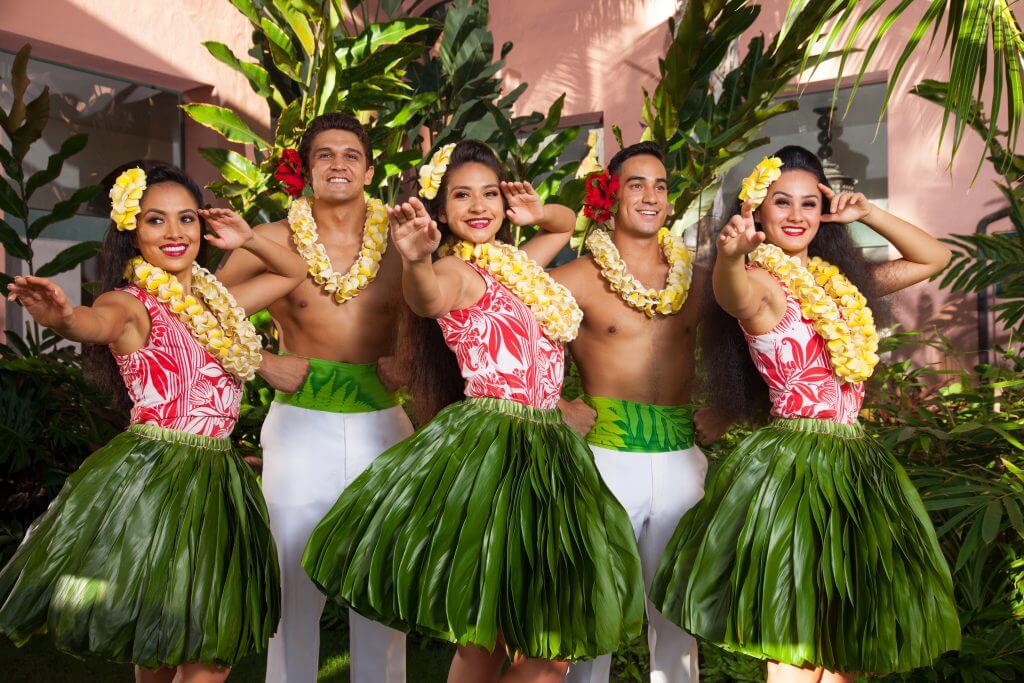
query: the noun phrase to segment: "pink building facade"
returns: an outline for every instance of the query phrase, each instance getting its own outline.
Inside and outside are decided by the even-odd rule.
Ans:
[[[199,101],[234,107],[259,132],[269,128],[269,115],[264,101],[253,93],[244,78],[210,56],[202,41],[221,41],[243,56],[250,46],[248,21],[225,0],[172,0],[124,3],[113,0],[5,0],[0,25],[0,49],[12,53],[27,41],[33,44],[33,56],[53,66],[129,84],[115,88],[111,103],[98,100],[106,86],[95,86],[68,104],[72,111],[88,112],[91,105],[112,108],[128,102],[138,107],[147,92],[155,92],[135,120],[168,118],[175,144],[160,150],[204,183],[217,178],[214,170],[198,155],[197,148],[217,144],[218,136],[179,115],[174,124],[175,103]],[[513,41],[504,76],[510,85],[525,81],[531,86],[520,100],[521,110],[545,110],[556,97],[567,92],[565,114],[603,123],[605,159],[615,150],[610,125],[620,125],[627,143],[639,139],[642,87],[653,89],[657,81],[658,61],[669,41],[667,19],[679,11],[677,0],[491,0],[491,24],[496,44]],[[980,219],[1003,205],[990,168],[984,167],[972,186],[973,171],[982,151],[981,140],[970,134],[952,168],[948,168],[948,148],[937,150],[942,109],[906,92],[921,78],[945,78],[945,58],[934,52],[913,59],[881,125],[875,128],[882,85],[915,23],[905,18],[896,25],[872,67],[871,81],[845,121],[836,156],[871,198],[936,235],[973,232]],[[955,297],[927,282],[903,293],[893,307],[903,325],[919,329],[938,328],[964,349],[976,349],[977,333],[974,298]],[[834,66],[826,65],[806,81],[798,115],[786,114],[768,127],[774,142],[798,142],[813,149],[818,146],[811,109],[822,105],[834,82]],[[749,37],[761,31],[771,36],[781,24],[787,2],[765,0],[760,18],[740,43],[741,53]],[[124,144],[144,152],[163,143],[134,136],[134,127],[125,124]],[[83,153],[98,155],[95,166],[108,169],[126,159],[100,160],[123,143],[112,142]],[[98,177],[75,177],[71,168],[59,183],[98,182]],[[865,235],[865,245],[884,248]]]

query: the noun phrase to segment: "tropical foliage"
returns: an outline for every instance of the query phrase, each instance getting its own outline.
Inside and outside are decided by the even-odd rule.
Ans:
[[[836,15],[832,3],[809,3],[798,11],[791,6],[784,29],[767,41],[763,35],[752,38],[742,63],[725,73],[720,86],[714,77],[732,44],[753,24],[762,7],[742,0],[693,0],[687,3],[678,24],[673,24],[673,39],[664,58],[659,61],[660,80],[653,93],[644,93],[643,120],[647,127],[643,136],[660,144],[668,153],[666,166],[677,171],[671,178],[670,195],[676,218],[683,228],[694,223],[709,211],[726,172],[752,149],[768,142],[759,136],[768,120],[798,107],[796,101],[775,102],[776,98],[802,70],[806,53],[820,33],[820,24]]]
[[[372,12],[359,0],[291,3],[274,0],[229,0],[251,22],[254,46],[247,60],[238,57],[223,43],[204,43],[213,56],[245,75],[256,94],[266,98],[274,123],[273,137],[266,139],[255,132],[232,109],[206,104],[184,105],[189,117],[221,133],[227,141],[254,145],[254,161],[229,148],[203,148],[200,153],[219,169],[224,179],[210,187],[217,195],[225,198],[250,221],[276,220],[284,215],[288,198],[272,178],[282,151],[296,147],[302,131],[315,116],[332,110],[355,114],[367,126],[376,159],[373,191],[393,203],[410,171],[439,146],[467,136],[489,142],[507,163],[514,177],[536,181],[543,197],[557,193],[561,179],[572,176],[579,158],[550,174],[552,164],[579,133],[576,129],[558,130],[563,99],[556,100],[546,114],[513,115],[513,107],[526,88],[526,83],[505,94],[499,74],[512,44],[506,43],[495,60],[493,36],[487,26],[489,7],[485,0],[465,0],[431,5],[418,14],[397,16],[401,2],[378,3]]]

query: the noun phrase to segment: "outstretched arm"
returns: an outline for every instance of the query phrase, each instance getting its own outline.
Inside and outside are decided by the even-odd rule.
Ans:
[[[295,253],[262,235],[253,231],[243,218],[229,209],[207,209],[201,211],[214,233],[204,236],[211,244],[225,250],[241,249],[256,257],[263,263],[266,270],[245,281],[239,282],[229,288],[239,306],[249,313],[257,312],[291,292],[305,277],[306,265],[303,259]]]
[[[462,280],[457,271],[441,262],[433,263],[432,256],[440,243],[441,235],[436,223],[429,215],[421,201],[414,196],[407,202],[388,209],[391,235],[397,251],[401,255],[403,267],[402,284],[404,297],[411,310],[422,317],[437,318],[454,309],[462,295]]]
[[[712,281],[715,297],[721,307],[728,313],[742,322],[752,319],[763,309],[766,299],[766,293],[758,287],[745,266],[745,257],[764,241],[765,235],[755,229],[751,207],[744,202],[740,214],[732,217],[719,234],[717,255],[712,272]]]
[[[33,319],[41,325],[52,329],[61,336],[72,341],[103,345],[114,344],[130,334],[137,321],[131,305],[132,296],[119,292],[107,292],[98,297],[93,306],[71,306],[63,289],[49,279],[32,276],[17,276],[9,287],[8,301],[18,300]]]
[[[509,205],[507,213],[508,219],[515,225],[523,226],[536,225],[540,230],[536,235],[522,245],[522,249],[535,261],[542,266],[547,266],[570,240],[575,223],[576,216],[569,208],[555,204],[545,204],[529,182],[502,182],[501,188]]]
[[[877,293],[883,296],[900,290],[929,278],[943,269],[951,257],[951,251],[935,238],[912,224],[871,204],[862,193],[835,192],[826,185],[818,184],[821,190],[830,202],[829,213],[823,215],[821,220],[848,223],[859,220],[890,242],[901,253],[901,258],[875,265],[874,271]]]

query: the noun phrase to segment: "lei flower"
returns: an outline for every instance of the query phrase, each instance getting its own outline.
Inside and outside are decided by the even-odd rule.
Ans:
[[[656,314],[671,315],[679,311],[686,300],[692,276],[691,255],[682,238],[673,234],[665,227],[658,232],[658,239],[670,268],[665,287],[659,290],[646,287],[628,271],[625,263],[606,230],[593,230],[587,238],[586,243],[601,271],[601,275],[628,305],[644,312],[650,318]]]
[[[110,217],[119,231],[128,231],[135,230],[137,226],[136,218],[140,211],[140,201],[147,186],[145,172],[140,168],[133,168],[124,171],[118,176],[110,190],[109,195],[111,202],[111,208]]]
[[[763,243],[750,254],[750,261],[776,276],[800,303],[802,315],[810,320],[816,332],[825,340],[834,372],[841,380],[852,383],[863,382],[869,378],[878,362],[878,336],[872,313],[865,298],[853,284],[833,265],[816,257],[810,259],[805,269],[797,257],[790,257],[777,246]]]
[[[753,208],[757,208],[763,201],[766,195],[768,187],[781,176],[782,161],[777,157],[765,157],[755,168],[751,174],[742,180],[742,187],[739,197],[740,201],[747,203]]]
[[[589,174],[585,182],[585,195],[583,211],[585,216],[599,222],[607,222],[613,215],[617,200],[616,196],[619,186],[619,179],[617,175],[613,175],[606,170]]]
[[[436,196],[450,161],[451,154],[455,147],[455,143],[449,143],[438,149],[433,155],[428,163],[422,166],[419,171],[420,181],[420,187],[419,194],[422,198],[430,200]]]
[[[486,270],[499,282],[530,308],[545,335],[556,342],[570,342],[577,336],[583,313],[568,289],[556,281],[521,249],[500,242],[476,244],[466,241],[461,241],[442,250],[443,255],[449,253],[463,260],[471,262]]]
[[[261,360],[261,343],[254,326],[246,317],[244,310],[238,306],[233,296],[214,275],[194,262],[191,271],[191,293],[185,295],[183,286],[175,277],[139,256],[132,259],[126,266],[125,275],[127,280],[151,293],[184,323],[194,338],[232,375],[243,381],[253,378]],[[209,310],[204,309],[201,300]]]
[[[298,152],[293,149],[285,149],[282,153],[274,176],[284,187],[286,193],[293,197],[302,196],[305,185],[305,180],[302,173],[302,162]]]
[[[317,285],[333,296],[338,305],[353,298],[374,280],[378,273],[381,259],[387,248],[388,218],[382,201],[372,198],[368,198],[360,252],[344,276],[334,271],[326,250],[318,240],[317,226],[312,214],[311,200],[307,197],[296,197],[289,210],[288,220],[292,233],[292,239],[300,256],[306,261],[309,274]]]

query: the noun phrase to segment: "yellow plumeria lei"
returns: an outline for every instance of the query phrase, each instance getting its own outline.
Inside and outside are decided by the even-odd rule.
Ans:
[[[325,248],[318,240],[317,226],[312,214],[311,200],[307,197],[296,197],[289,210],[288,220],[292,233],[292,239],[299,253],[306,261],[309,274],[317,285],[333,296],[336,302],[340,304],[352,299],[375,279],[380,267],[380,262],[387,247],[388,220],[383,202],[373,198],[368,198],[360,252],[349,270],[343,275],[334,271]]]
[[[119,231],[128,231],[135,230],[137,226],[136,218],[140,210],[140,200],[146,189],[146,175],[142,169],[136,167],[122,172],[115,181],[109,192],[109,197],[111,201],[111,209],[110,216]]]
[[[455,143],[450,143],[443,146],[436,151],[428,163],[422,166],[419,171],[420,183],[419,195],[428,200],[436,197],[443,177],[447,169]]]
[[[513,246],[499,242],[476,244],[466,241],[461,241],[442,251],[482,267],[531,309],[545,335],[554,341],[566,343],[576,338],[584,314],[567,288],[557,282],[523,251]]]
[[[186,326],[190,332],[229,373],[244,381],[253,378],[261,360],[261,343],[254,326],[246,317],[244,310],[238,306],[233,296],[215,276],[203,267],[193,263],[191,274],[191,293],[186,295],[182,284],[173,276],[139,256],[134,258],[127,264],[125,274],[126,279],[149,292],[168,307]],[[201,300],[209,310],[204,309]]]
[[[742,181],[742,187],[739,197],[740,201],[748,204],[753,208],[757,208],[763,201],[766,195],[768,187],[781,176],[782,161],[777,157],[765,157],[755,168],[751,174]]]
[[[587,238],[586,243],[604,278],[628,305],[644,312],[650,318],[656,314],[671,315],[679,311],[686,300],[692,277],[692,266],[691,255],[682,238],[673,234],[665,227],[658,232],[658,240],[670,268],[665,288],[659,290],[646,287],[628,271],[625,263],[606,230],[594,229]]]
[[[789,256],[778,246],[763,243],[750,254],[750,261],[776,276],[800,303],[802,315],[811,320],[815,330],[826,342],[832,366],[837,376],[844,381],[853,383],[865,381],[870,377],[879,360],[877,353],[879,339],[871,310],[867,306],[867,300],[851,282],[833,265],[816,257],[810,259],[805,268],[798,258]]]

